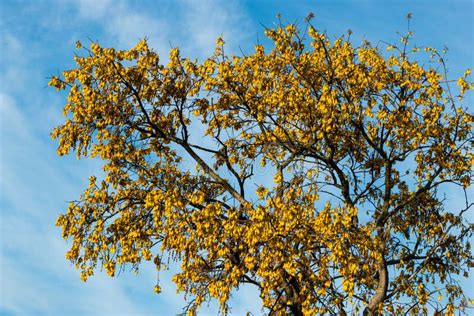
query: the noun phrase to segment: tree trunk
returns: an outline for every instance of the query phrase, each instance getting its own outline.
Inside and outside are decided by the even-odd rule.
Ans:
[[[378,271],[379,276],[378,285],[375,294],[369,302],[369,303],[365,309],[363,315],[377,315],[376,311],[379,304],[382,303],[386,295],[387,290],[388,286],[388,271],[386,263],[384,259],[380,262],[377,272]]]
[[[294,305],[290,305],[290,307],[289,307],[292,314],[292,316],[303,316],[302,308],[300,304],[292,304]]]

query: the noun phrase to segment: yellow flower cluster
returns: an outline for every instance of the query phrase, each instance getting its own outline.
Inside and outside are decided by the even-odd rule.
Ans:
[[[440,282],[447,283],[447,312],[451,313],[462,292],[449,277],[465,270],[470,259],[468,239],[470,232],[460,217],[442,207],[444,201],[435,194],[437,186],[448,181],[468,187],[473,175],[472,129],[473,116],[460,106],[445,87],[446,79],[436,67],[427,69],[414,59],[420,49],[407,50],[394,45],[387,46],[391,56],[366,42],[356,47],[344,36],[333,41],[310,25],[304,37],[294,24],[266,30],[266,34],[275,44],[271,51],[258,44],[254,53],[239,57],[225,55],[223,38],[218,38],[214,55],[200,63],[181,57],[179,49],[171,49],[168,65],[160,65],[159,58],[144,39],[130,50],[117,50],[92,43],[85,56],[75,56],[77,67],[51,79],[50,85],[69,92],[64,110],[65,122],[53,130],[52,137],[59,139],[58,155],[75,151],[78,156],[100,157],[104,162],[104,180],[90,178],[89,186],[55,223],[63,229],[63,238],[72,238],[72,246],[65,256],[81,270],[81,279],[86,280],[99,265],[112,277],[122,265],[130,264],[137,270],[142,261],[153,260],[158,270],[167,268],[163,256],[181,263],[181,270],[174,278],[178,288],[195,298],[188,312],[193,316],[201,303],[212,298],[219,300],[223,313],[228,311],[227,302],[233,290],[243,283],[257,285],[264,306],[273,313],[314,314],[347,310],[357,313],[363,309],[381,313],[402,313],[410,300],[417,303],[416,311],[431,303],[432,287]],[[259,164],[269,172],[274,171],[273,183],[264,183],[253,171]],[[461,95],[471,88],[467,73],[457,81]],[[183,159],[196,162],[196,169],[182,163]],[[405,36],[400,45],[409,45],[409,36]],[[193,135],[200,131],[200,123],[206,127],[202,135]],[[160,293],[162,289],[157,284],[153,291]],[[433,48],[428,53],[440,57]]]

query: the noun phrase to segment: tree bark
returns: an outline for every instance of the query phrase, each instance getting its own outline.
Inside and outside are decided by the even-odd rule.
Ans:
[[[291,312],[293,316],[303,316],[302,308],[300,304],[293,304],[289,306]]]
[[[388,287],[388,279],[389,279],[387,266],[384,258],[379,264],[377,271],[379,275],[378,285],[375,294],[369,302],[369,303],[365,309],[363,315],[377,315],[376,311],[379,304],[382,303],[385,298]]]

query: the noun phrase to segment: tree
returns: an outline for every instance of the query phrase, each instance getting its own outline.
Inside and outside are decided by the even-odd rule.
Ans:
[[[457,80],[458,90],[448,78],[442,53],[431,47],[421,48],[411,45],[411,31],[401,37],[399,45],[352,44],[349,33],[332,41],[307,20],[302,32],[293,23],[264,30],[275,46],[268,52],[259,44],[251,55],[229,56],[224,52],[224,39],[218,38],[214,55],[200,63],[183,57],[177,48],[171,49],[166,66],[144,40],[128,51],[104,48],[94,41],[84,55],[75,57],[77,67],[51,79],[50,86],[69,91],[64,109],[65,123],[55,128],[51,137],[59,139],[58,155],[75,151],[78,157],[100,157],[104,162],[104,180],[91,176],[89,185],[77,201],[71,202],[66,213],[59,216],[56,223],[63,228],[63,238],[72,238],[72,246],[65,256],[79,268],[84,281],[100,266],[112,277],[126,263],[137,269],[142,261],[153,260],[158,270],[166,269],[166,262],[173,259],[182,265],[173,282],[192,298],[185,310],[193,315],[204,300],[218,299],[223,313],[229,312],[227,302],[233,290],[245,282],[258,287],[264,308],[270,314],[312,315],[319,313],[340,314],[361,311],[369,315],[381,313],[426,312],[428,308],[451,315],[469,304],[458,282],[462,273],[466,278],[473,259],[469,242],[473,230],[463,216],[470,208],[467,197],[464,209],[452,209],[441,192],[449,184],[467,192],[473,174],[473,117],[462,104],[465,91],[470,89],[469,72]],[[273,182],[256,173],[256,169],[274,175]],[[183,161],[195,161],[196,168],[188,168]]]

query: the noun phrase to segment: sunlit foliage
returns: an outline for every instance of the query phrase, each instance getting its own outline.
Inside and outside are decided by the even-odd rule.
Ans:
[[[350,313],[420,313],[429,309],[449,314],[468,305],[458,281],[460,274],[466,276],[473,260],[469,242],[473,229],[462,216],[470,207],[467,198],[463,209],[453,209],[439,192],[445,183],[464,191],[471,183],[473,161],[473,116],[462,106],[464,93],[471,88],[468,75],[449,82],[442,53],[433,48],[412,46],[410,32],[402,36],[399,44],[353,44],[349,33],[333,41],[307,21],[302,30],[291,24],[264,30],[275,46],[270,50],[259,44],[250,55],[227,56],[223,39],[218,38],[213,56],[201,62],[182,57],[177,47],[171,50],[165,65],[144,39],[130,50],[117,50],[92,43],[89,48],[81,48],[84,54],[75,57],[77,67],[51,79],[50,85],[68,91],[64,123],[53,130],[52,137],[59,140],[58,154],[64,155],[74,151],[78,157],[100,157],[105,163],[103,181],[93,176],[83,194],[56,221],[73,244],[65,256],[79,268],[84,281],[100,266],[112,277],[127,263],[136,268],[144,261],[153,261],[159,271],[174,261],[182,266],[174,278],[179,290],[187,293],[190,304],[184,309],[193,316],[203,302],[217,298],[223,313],[229,312],[227,303],[232,291],[244,282],[257,286],[266,313],[302,315]],[[194,160],[196,168],[182,163]],[[158,283],[154,291],[162,292]]]

